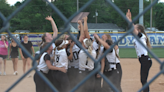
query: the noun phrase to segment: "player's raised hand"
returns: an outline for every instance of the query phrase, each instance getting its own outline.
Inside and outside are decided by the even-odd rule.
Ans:
[[[132,18],[131,13],[129,8],[128,11],[126,14],[127,19],[131,22],[132,21],[131,16]]]
[[[100,37],[96,34],[94,34],[94,37],[97,39]]]
[[[79,25],[83,23],[82,22],[81,20],[78,20],[78,23]]]
[[[87,21],[88,19],[87,15],[86,17],[83,18],[84,21]]]
[[[48,16],[44,19],[51,21],[54,19],[50,16]]]

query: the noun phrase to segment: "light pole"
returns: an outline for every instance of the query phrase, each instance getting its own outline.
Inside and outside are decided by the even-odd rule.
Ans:
[[[139,0],[139,14],[143,12],[143,0]],[[139,19],[139,24],[143,25],[144,26],[143,18],[143,14]]]
[[[94,14],[93,18],[94,16],[96,21],[95,21],[97,24],[97,19],[98,13],[96,8],[95,16]]]
[[[152,11],[153,11],[151,6],[150,15],[150,28],[152,31]],[[154,0],[151,0],[151,4],[153,1]]]
[[[79,0],[77,0],[77,13],[79,10]],[[78,30],[78,21],[77,23],[77,32]]]

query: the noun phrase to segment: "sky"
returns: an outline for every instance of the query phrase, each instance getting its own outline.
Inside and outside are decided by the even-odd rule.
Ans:
[[[18,1],[22,2],[21,1],[23,0],[7,0],[8,4],[13,5]],[[160,2],[164,2],[164,0],[159,0]]]

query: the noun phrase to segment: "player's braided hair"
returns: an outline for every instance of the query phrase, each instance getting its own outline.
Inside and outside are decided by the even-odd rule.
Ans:
[[[56,47],[54,49],[54,54],[52,59],[55,61],[54,57],[55,59],[55,53],[56,49],[59,50],[63,48],[61,47],[57,47],[64,41],[61,39],[59,39],[55,41],[55,45]]]
[[[95,38],[96,42],[98,45],[98,51],[96,51],[96,60],[98,58],[100,51],[101,43],[96,39],[98,38]]]
[[[141,24],[136,24],[138,30],[140,30],[142,34],[143,33],[146,37],[146,43],[149,49],[151,48],[151,45],[147,35],[144,30],[145,30],[144,26],[140,25]]]
[[[92,46],[92,42],[91,39],[87,39],[85,42],[85,44],[88,46],[86,47],[90,55],[92,54],[92,50],[93,50]],[[88,59],[90,59],[89,57]]]

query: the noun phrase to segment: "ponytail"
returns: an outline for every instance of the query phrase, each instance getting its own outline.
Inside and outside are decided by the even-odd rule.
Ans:
[[[46,34],[47,33],[43,34],[42,39],[42,40],[39,44],[38,42],[38,46],[42,46],[46,41],[45,40]]]
[[[138,30],[140,30],[142,34],[143,33],[146,37],[146,43],[148,48],[151,49],[152,48],[149,40],[147,35],[144,30],[145,30],[144,26],[140,25],[141,24],[136,24]]]
[[[114,48],[116,57],[119,59],[120,58],[118,54],[117,53],[117,49]]]
[[[54,53],[52,54],[54,54],[52,58],[52,59],[55,63],[55,58],[54,60],[55,56],[56,47],[52,50],[54,50]]]

